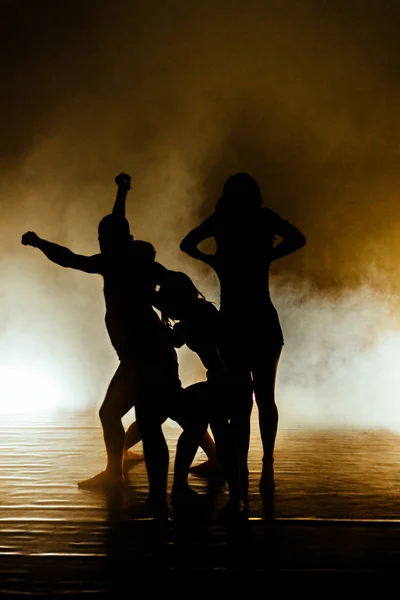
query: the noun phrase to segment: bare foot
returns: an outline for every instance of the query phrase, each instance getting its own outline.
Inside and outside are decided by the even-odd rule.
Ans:
[[[190,473],[200,478],[212,479],[215,478],[223,478],[223,472],[219,463],[212,461],[208,460],[201,463],[191,467],[189,470]]]
[[[101,488],[106,489],[115,488],[122,485],[124,481],[123,476],[117,476],[106,471],[103,471],[93,477],[89,479],[78,482],[78,487],[84,489],[88,489]]]
[[[124,452],[123,460],[124,466],[129,465],[143,461],[144,461],[144,455],[141,453],[137,453],[133,451],[129,450],[128,450]]]

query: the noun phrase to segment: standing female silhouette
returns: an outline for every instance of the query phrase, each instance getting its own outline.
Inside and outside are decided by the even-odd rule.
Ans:
[[[235,430],[239,447],[242,487],[246,495],[248,487],[248,468],[247,463],[250,435],[250,422],[253,392],[259,409],[259,422],[263,448],[263,466],[260,484],[260,492],[274,489],[273,455],[278,421],[278,413],[275,401],[275,384],[277,369],[283,343],[283,337],[276,309],[272,303],[269,290],[269,268],[272,261],[288,255],[304,246],[306,242],[304,235],[295,227],[271,210],[264,207],[258,183],[248,173],[236,173],[225,182],[223,193],[216,206],[215,212],[187,235],[181,243],[181,250],[189,255],[210,265],[216,272],[220,282],[222,335],[221,356],[230,373],[232,382],[232,402],[235,408],[231,423]],[[207,238],[215,238],[217,249],[215,255],[204,254],[197,246]],[[276,236],[283,239],[274,247]]]

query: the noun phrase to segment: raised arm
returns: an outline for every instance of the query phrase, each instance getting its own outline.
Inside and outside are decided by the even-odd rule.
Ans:
[[[271,260],[276,260],[284,257],[302,248],[306,243],[306,238],[295,226],[275,214],[276,219],[275,230],[275,234],[276,234],[283,239],[273,248]]]
[[[126,210],[126,199],[128,191],[131,189],[131,177],[124,173],[120,173],[115,179],[118,189],[112,213],[115,217],[125,218]]]
[[[34,247],[40,249],[46,256],[52,262],[66,268],[70,268],[88,273],[94,273],[101,274],[102,270],[101,265],[101,255],[85,256],[76,254],[67,248],[51,242],[42,239],[33,232],[27,232],[22,237],[22,244]]]
[[[198,246],[201,242],[214,236],[213,215],[203,221],[201,225],[189,232],[180,244],[180,249],[191,257],[201,261],[211,266],[215,266],[215,255],[206,254],[199,249]]]

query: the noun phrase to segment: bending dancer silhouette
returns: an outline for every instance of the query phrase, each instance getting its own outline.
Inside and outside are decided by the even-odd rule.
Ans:
[[[125,439],[125,433],[121,419],[135,403],[137,420],[143,439],[144,454],[149,480],[149,503],[157,516],[165,516],[167,512],[167,498],[166,494],[169,454],[161,426],[169,411],[168,405],[181,390],[176,352],[171,341],[169,330],[161,321],[152,306],[152,296],[157,285],[161,285],[167,270],[155,261],[155,251],[151,244],[133,240],[125,214],[126,195],[130,188],[130,176],[121,173],[116,179],[118,190],[112,213],[101,220],[98,227],[100,253],[92,256],[77,255],[67,248],[42,239],[33,232],[28,232],[22,236],[22,244],[38,248],[53,262],[61,266],[103,275],[106,310],[105,320],[110,339],[120,359],[120,364],[108,388],[100,413],[107,456],[106,469],[94,477],[80,483],[80,487],[112,487],[123,483],[122,459]]]
[[[269,290],[269,268],[272,261],[291,254],[305,245],[306,239],[297,228],[263,205],[262,196],[258,183],[247,173],[236,173],[225,182],[222,195],[218,202],[214,213],[185,237],[180,246],[181,250],[196,259],[203,261],[215,270],[220,280],[222,337],[221,356],[231,375],[233,411],[231,423],[236,433],[239,448],[242,488],[246,497],[248,486],[248,469],[247,462],[250,434],[250,421],[253,391],[258,406],[260,429],[263,447],[263,467],[259,486],[261,492],[274,490],[273,455],[278,422],[278,412],[275,400],[275,383],[278,364],[283,344],[283,337],[277,312],[272,303]],[[197,246],[207,238],[215,238],[217,249],[215,255],[204,254]],[[276,236],[283,239],[274,247]]]
[[[231,388],[227,387],[228,375],[219,355],[219,313],[215,306],[204,298],[187,275],[180,272],[169,271],[155,296],[154,305],[161,311],[163,322],[175,321],[172,331],[174,346],[178,348],[185,345],[198,355],[206,369],[207,381],[196,383],[184,389],[182,394],[169,416],[182,426],[183,430],[178,441],[174,471],[174,481],[171,498],[173,506],[178,509],[199,497],[188,485],[189,469],[209,422],[215,440],[217,455],[226,475],[229,489],[229,501],[220,516],[232,518],[240,515],[244,507],[240,485],[238,456],[229,425],[230,414],[227,393]],[[129,447],[139,441],[137,427],[134,422],[126,432],[126,446]],[[211,445],[213,441],[207,440],[207,444]],[[213,471],[214,463],[209,470]]]

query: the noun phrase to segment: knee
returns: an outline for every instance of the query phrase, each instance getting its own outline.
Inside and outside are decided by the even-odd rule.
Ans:
[[[116,418],[116,414],[108,404],[104,403],[103,404],[100,408],[99,412],[99,416],[100,420],[103,425],[106,423],[110,422],[114,418]]]
[[[266,420],[273,420],[278,417],[278,408],[273,398],[271,401],[257,403],[258,407],[259,417],[263,422]]]
[[[107,415],[108,411],[104,404],[100,407],[99,412],[99,416],[101,423],[104,423],[106,420],[107,422]]]
[[[272,410],[276,409],[275,396],[274,392],[270,390],[264,389],[255,391],[255,400],[259,411],[266,411],[270,412]]]
[[[254,386],[254,394],[256,402],[258,406],[268,405],[271,406],[275,404],[275,386],[273,382],[268,381]]]

